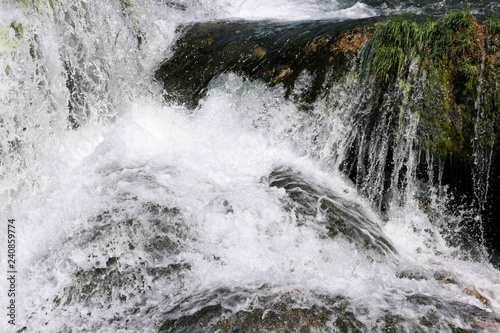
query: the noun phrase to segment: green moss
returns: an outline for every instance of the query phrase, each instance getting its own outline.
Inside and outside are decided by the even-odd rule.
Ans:
[[[120,5],[121,3],[122,8],[128,8],[132,7],[133,4],[132,3],[130,0],[120,0]]]
[[[476,115],[480,69],[485,55],[486,42],[480,43],[485,40],[485,27],[478,24],[469,11],[452,11],[437,20],[420,22],[413,16],[393,16],[376,28],[367,48],[368,69],[385,84],[393,85],[400,90],[407,77],[416,73],[410,70],[415,64],[425,76],[421,101],[421,109],[415,111],[421,114],[420,136],[423,140],[422,145],[442,157],[457,154],[463,156],[471,155],[471,143],[474,134],[473,121]],[[492,31],[500,31],[500,19],[490,19],[488,29]]]
[[[19,3],[25,8],[30,8],[34,5],[33,0],[20,0]]]
[[[8,52],[12,50],[14,47],[16,43],[15,44],[15,40],[11,35],[10,30],[11,29],[4,26],[0,25],[0,53],[4,52]]]
[[[422,38],[419,26],[413,17],[405,16],[394,16],[376,29],[370,42],[370,46],[373,51],[372,70],[378,75],[382,77],[387,81],[390,76],[400,71],[409,54],[414,56],[416,48],[420,45]]]
[[[464,10],[452,10],[442,17],[437,21],[436,28],[441,29],[454,29],[467,28],[471,23],[475,21],[475,20],[470,11]]]
[[[488,30],[488,33],[493,34],[499,34],[500,32],[500,17],[488,17],[490,18],[486,19],[484,23]]]
[[[43,4],[42,2],[46,0],[20,0],[19,2],[23,8],[24,7],[26,9],[39,8]]]
[[[456,62],[471,58],[471,54],[475,54],[477,50],[476,39],[478,34],[477,27],[472,24],[476,21],[469,11],[453,11],[435,21],[428,21],[419,24],[414,16],[393,16],[376,29],[370,42],[372,61],[372,71],[386,79],[400,71],[405,63],[417,54],[422,54],[423,57],[437,65],[447,64],[450,60]]]
[[[471,24],[464,27],[462,21],[457,22],[456,25],[451,24],[453,21],[443,19],[444,23],[439,20],[436,23],[435,28],[430,37],[430,51],[432,59],[438,62],[443,62],[445,66],[451,63],[457,63],[477,57],[478,46],[476,42],[478,34],[477,28]]]
[[[481,115],[477,121],[476,125],[478,129],[479,134],[476,138],[478,145],[484,147],[491,148],[497,145],[500,139],[500,89],[495,81],[484,93],[483,100],[483,106]]]
[[[460,72],[465,76],[470,79],[473,79],[477,77],[479,73],[479,70],[477,65],[474,65],[467,61],[465,61],[459,69]]]

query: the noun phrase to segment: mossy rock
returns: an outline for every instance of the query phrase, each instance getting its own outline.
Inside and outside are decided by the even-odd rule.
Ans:
[[[438,19],[418,22],[416,17],[395,16],[378,26],[369,42],[369,50],[365,55],[370,69],[385,82],[409,75],[409,67],[412,61],[416,59],[426,80],[423,95],[422,119],[419,136],[422,140],[423,147],[430,149],[442,158],[446,158],[450,154],[457,154],[465,159],[473,155],[471,143],[474,133],[475,119],[479,111],[477,103],[479,97],[487,101],[486,108],[488,114],[497,113],[496,94],[489,86],[496,85],[496,80],[491,80],[499,70],[491,67],[485,71],[481,71],[485,57],[489,56],[488,62],[493,62],[496,52],[491,51],[498,31],[494,23],[480,24],[468,11],[453,11]],[[491,130],[486,137],[480,139],[485,144],[494,145]],[[497,22],[491,19],[487,22]],[[480,92],[485,96],[478,96]]]

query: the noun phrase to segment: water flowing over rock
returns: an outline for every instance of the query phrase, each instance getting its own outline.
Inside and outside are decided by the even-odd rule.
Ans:
[[[448,186],[448,194],[454,197],[449,203],[449,209],[454,210],[458,207],[470,207],[482,216],[480,222],[473,215],[463,217],[465,233],[481,243],[485,241],[495,263],[500,232],[496,209],[500,200],[496,191],[499,175],[497,171],[499,151],[498,136],[499,121],[497,104],[499,63],[497,42],[500,38],[497,19],[493,17],[480,23],[467,11],[455,11],[438,18],[428,19],[396,16],[381,22],[375,19],[334,22],[277,23],[269,22],[222,22],[198,24],[184,28],[174,47],[174,54],[159,67],[154,76],[164,85],[167,96],[194,108],[203,96],[211,80],[222,73],[235,72],[251,80],[262,80],[272,86],[279,84],[285,86],[285,96],[295,101],[306,110],[320,101],[328,113],[345,113],[343,120],[355,127],[341,144],[347,152],[334,163],[357,184],[360,192],[370,198],[377,209],[388,211],[390,205],[403,205],[409,196],[425,196],[430,185]],[[300,87],[304,75],[310,78],[307,85]],[[422,185],[421,189],[407,188],[416,182]]]
[[[309,104],[322,94],[322,87],[327,77],[342,77],[350,68],[350,61],[369,38],[370,32],[365,28],[369,23],[373,24],[375,19],[366,19],[342,22],[318,21],[301,23],[253,22],[218,22],[202,23],[183,29],[183,35],[176,43],[175,54],[156,71],[155,77],[164,84],[165,91],[171,93],[176,99],[194,108],[203,95],[211,79],[225,72],[235,72],[253,79],[261,79],[273,85],[282,84],[286,87],[286,95],[290,94],[299,75],[304,71],[308,71],[314,78],[309,87],[297,97]]]
[[[338,236],[343,237],[355,244],[364,252],[368,253],[372,252],[379,255],[389,255],[395,252],[395,250],[390,242],[383,234],[378,225],[377,225],[366,216],[367,214],[360,205],[344,200],[326,189],[316,185],[310,180],[305,179],[303,175],[290,169],[284,168],[279,168],[271,173],[269,180],[269,186],[285,189],[290,200],[287,204],[289,210],[295,214],[297,221],[307,221],[312,219],[324,228],[326,232],[322,237],[334,237]]]
[[[372,314],[368,308],[353,305],[351,301],[341,296],[328,296],[313,294],[305,294],[300,290],[293,290],[278,294],[269,293],[267,285],[258,290],[254,291],[243,290],[239,291],[219,290],[200,299],[188,299],[166,315],[172,319],[165,320],[159,328],[159,333],[190,332],[325,332],[329,331],[346,333],[371,332],[471,332],[499,328],[500,321],[488,312],[465,303],[455,302],[444,302],[438,299],[420,294],[408,295],[405,299],[405,307],[421,310],[419,317],[409,319],[386,311]],[[466,328],[460,327],[460,321],[473,323]],[[198,309],[190,315],[184,315],[187,309]],[[369,323],[362,322],[368,317],[373,321]],[[177,312],[182,315],[176,317]]]

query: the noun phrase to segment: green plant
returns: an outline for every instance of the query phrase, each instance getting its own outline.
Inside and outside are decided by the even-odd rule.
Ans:
[[[415,49],[420,45],[422,38],[419,26],[414,17],[404,16],[392,16],[389,20],[376,29],[370,42],[373,53],[372,69],[386,80],[388,79],[390,75],[400,71],[409,53],[414,54]]]
[[[471,80],[478,76],[479,71],[478,66],[474,65],[467,61],[465,61],[459,69],[459,72],[463,74],[467,79]]]
[[[488,17],[490,18],[486,19],[484,23],[487,28],[489,33],[492,34],[496,34],[500,33],[500,17]]]
[[[421,126],[422,144],[442,158],[450,155],[461,154],[465,156],[470,149],[471,125],[475,112],[481,64],[484,58],[486,47],[484,40],[485,27],[479,25],[469,11],[452,11],[438,19],[419,22],[414,16],[393,16],[376,28],[366,52],[369,70],[385,83],[396,84],[399,90],[406,86],[400,84],[416,73],[410,70],[414,63],[425,80],[421,98]],[[490,22],[496,22],[500,28],[500,20]]]

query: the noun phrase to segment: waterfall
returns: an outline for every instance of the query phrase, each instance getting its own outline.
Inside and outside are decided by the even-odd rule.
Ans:
[[[111,0],[107,1],[7,0],[0,4],[0,137],[1,249],[0,301],[5,313],[0,325],[4,332],[252,332],[256,331],[357,332],[496,332],[500,327],[500,273],[488,259],[486,216],[490,212],[494,159],[496,90],[488,76],[489,54],[483,52],[480,65],[471,60],[469,68],[479,78],[463,88],[477,97],[433,119],[442,106],[451,106],[445,74],[421,55],[419,47],[410,43],[395,50],[384,44],[386,55],[373,40],[390,13],[442,14],[460,3],[295,0],[263,1],[189,0]],[[465,186],[447,178],[461,148],[471,149],[470,178]],[[473,140],[453,141],[465,137],[454,126],[459,120],[470,125]],[[480,15],[496,11],[497,3],[480,2],[472,11]],[[437,18],[429,33],[437,34],[447,26]],[[401,51],[404,55],[387,65],[379,60]],[[309,63],[301,59],[316,52],[322,55]],[[408,28],[412,34],[422,28],[415,22]],[[460,197],[461,185],[473,196]],[[330,58],[327,53],[346,54],[345,58]]]

